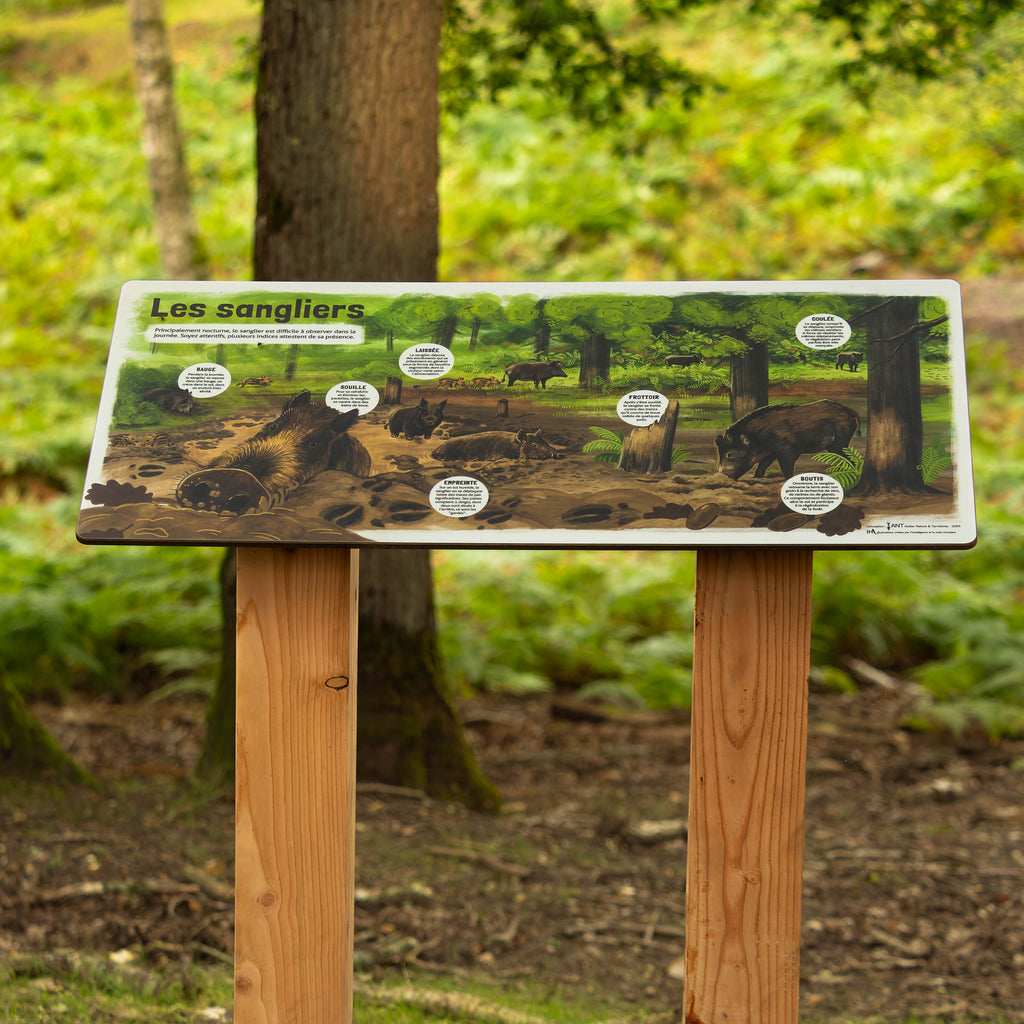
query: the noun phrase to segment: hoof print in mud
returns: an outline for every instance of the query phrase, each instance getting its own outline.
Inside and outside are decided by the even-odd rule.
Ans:
[[[829,536],[845,535],[861,528],[864,515],[863,508],[842,504],[835,509],[821,516],[818,531]]]
[[[701,530],[709,526],[717,519],[721,512],[721,506],[714,502],[707,502],[697,507],[686,519],[685,524],[688,529],[695,530]]]
[[[88,490],[85,496],[88,501],[96,505],[112,507],[123,505],[144,503],[153,501],[153,495],[142,485],[133,485],[112,480],[108,480],[105,484],[93,484]]]
[[[199,471],[188,476],[178,485],[176,496],[180,504],[198,510],[239,515],[265,508],[271,503],[270,494],[255,476],[248,471],[236,468],[219,467]]]
[[[773,520],[779,516],[789,512],[789,507],[779,501],[776,506],[758,513],[751,521],[751,527],[756,528],[760,528],[767,527]]]
[[[393,481],[388,479],[376,477],[365,480],[362,486],[373,493],[380,493],[389,489],[392,485]]]
[[[399,501],[391,504],[388,509],[392,522],[401,523],[407,523],[416,522],[430,515],[432,511],[430,507],[418,502],[410,501]]]
[[[643,519],[666,519],[670,520],[687,519],[693,512],[693,506],[689,504],[682,504],[671,502],[664,505],[656,506],[649,511],[643,514]]]
[[[322,514],[322,518],[341,528],[353,526],[361,521],[365,513],[364,507],[355,503],[344,503],[326,509]]]
[[[506,509],[485,509],[473,516],[474,520],[486,523],[493,526],[506,522],[512,518],[512,512]]]
[[[612,506],[605,504],[586,504],[567,510],[561,517],[563,521],[570,525],[577,526],[583,526],[606,522],[612,515]]]
[[[786,512],[773,518],[767,525],[768,529],[774,532],[789,532],[799,528],[809,523],[812,517],[796,512]]]
[[[124,531],[117,528],[102,529],[85,531],[79,535],[84,539],[97,541],[112,540],[112,541],[124,539]]]
[[[147,478],[159,476],[166,472],[166,467],[159,464],[146,464],[139,467],[136,472],[137,477]]]

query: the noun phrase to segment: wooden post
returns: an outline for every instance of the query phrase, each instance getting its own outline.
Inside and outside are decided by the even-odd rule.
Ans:
[[[699,549],[697,563],[686,914],[684,1021],[690,1024],[797,1024],[800,938],[812,561],[811,550],[737,549]]]
[[[235,1022],[248,1024],[350,1024],[352,1016],[357,595],[358,553],[346,548],[323,549],[239,548],[237,580],[236,842]]]

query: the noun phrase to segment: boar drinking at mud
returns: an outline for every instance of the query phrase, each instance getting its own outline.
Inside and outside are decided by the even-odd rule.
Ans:
[[[398,437],[404,433],[406,439],[412,440],[418,437],[430,438],[433,432],[442,422],[447,399],[437,403],[429,404],[424,397],[416,406],[396,410],[390,417],[386,425],[392,437]]]
[[[523,429],[515,433],[508,431],[486,431],[454,438],[444,442],[432,451],[432,457],[444,461],[491,461],[503,459],[519,460],[532,459],[556,459],[561,457],[561,453],[549,444],[539,430],[530,433]]]
[[[559,361],[531,361],[513,364],[506,368],[503,374],[503,379],[506,378],[510,387],[518,381],[532,381],[535,388],[542,387],[546,390],[546,381],[550,378],[567,376]]]
[[[312,404],[308,389],[290,398],[277,418],[264,426],[252,437],[214,459],[209,466],[186,477],[177,486],[177,499],[184,505],[198,509],[239,514],[262,510],[283,501],[293,491],[326,469],[340,470],[362,478],[370,474],[371,456],[360,442],[346,433],[358,417],[357,409],[341,413],[327,406]]]
[[[718,471],[737,480],[755,464],[755,477],[762,478],[771,463],[777,461],[783,474],[787,479],[793,476],[797,458],[801,455],[826,451],[841,455],[855,434],[860,434],[860,422],[856,412],[832,400],[821,400],[803,405],[783,404],[763,406],[732,424],[725,433],[715,438],[718,454]]]

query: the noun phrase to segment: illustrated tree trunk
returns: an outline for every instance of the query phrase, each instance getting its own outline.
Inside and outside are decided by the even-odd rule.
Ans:
[[[657,422],[646,427],[636,427],[624,439],[618,466],[621,469],[642,474],[654,475],[666,472],[671,468],[671,460],[679,409],[679,401],[671,401],[662,417]]]
[[[535,333],[534,338],[534,355],[539,359],[546,358],[549,350],[551,334],[551,326],[543,321]],[[539,307],[544,300],[540,300]]]
[[[382,401],[382,405],[397,405],[401,404],[402,382],[401,378],[389,376],[386,379],[385,392]]]
[[[261,280],[434,281],[438,250],[438,81],[442,3],[435,0],[266,0],[263,9],[256,110],[257,198],[254,275]],[[435,795],[461,798],[472,807],[494,808],[498,794],[480,773],[446,692],[435,626],[429,551],[372,547],[361,553],[358,718],[358,770],[361,777],[420,787]]]
[[[173,68],[163,14],[163,0],[129,0],[129,13],[137,76],[137,91],[143,115],[142,140],[148,167],[164,273],[169,279],[190,280],[204,278],[207,274],[207,261],[200,244],[195,219],[181,133],[179,129],[174,97]]]
[[[860,482],[851,493],[862,495],[891,492],[912,493],[926,490],[920,469],[923,447],[923,423],[921,401],[919,334],[930,325],[918,322],[919,300],[913,297],[894,297],[874,308],[863,321],[867,332],[868,435],[865,462]]]
[[[767,347],[762,344],[752,344],[745,354],[730,356],[731,379],[730,396],[730,408],[733,421],[737,420],[758,408],[768,404],[768,369],[769,363]]]
[[[444,318],[437,331],[435,339],[436,343],[448,349],[451,348],[456,333],[458,322],[458,316],[454,314]]]
[[[611,343],[603,334],[592,330],[583,344],[579,381],[580,385],[584,387],[591,387],[596,385],[601,381],[607,382],[610,377]]]

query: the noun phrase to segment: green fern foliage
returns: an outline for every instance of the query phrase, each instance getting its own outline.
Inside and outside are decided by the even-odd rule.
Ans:
[[[948,439],[940,436],[922,451],[922,463],[917,467],[921,472],[923,482],[927,485],[933,481],[952,464],[952,456],[948,448]]]
[[[623,435],[617,432],[598,426],[590,426],[589,430],[596,435],[595,439],[586,443],[582,449],[584,453],[594,454],[595,462],[618,463],[622,453]]]
[[[860,481],[864,464],[863,456],[855,449],[851,447],[845,447],[842,455],[831,452],[821,452],[813,456],[816,460],[825,464],[829,474],[835,478],[845,490],[850,490]]]

